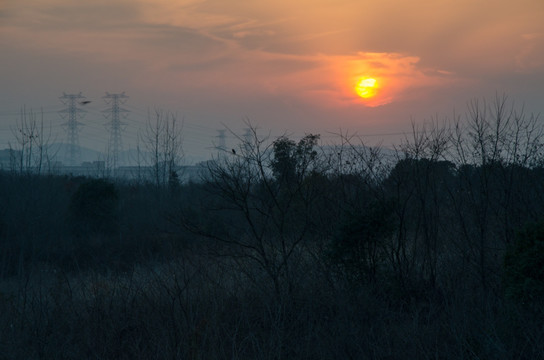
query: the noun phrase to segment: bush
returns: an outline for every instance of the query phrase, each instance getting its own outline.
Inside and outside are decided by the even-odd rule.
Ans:
[[[505,295],[509,298],[523,303],[529,305],[534,305],[541,304],[544,298],[544,221],[528,226],[517,234],[515,243],[508,250],[505,255],[504,262],[504,285]]]
[[[330,257],[332,262],[340,266],[347,278],[364,279],[371,281],[377,280],[378,271],[384,260],[385,255],[384,251],[387,239],[391,236],[395,229],[395,224],[392,216],[393,204],[389,202],[383,202],[372,201],[364,205],[362,209],[347,215],[345,222],[331,245]]]
[[[72,228],[75,235],[80,236],[84,234],[88,235],[105,234],[112,234],[118,227],[118,218],[119,196],[118,192],[114,184],[102,179],[92,179],[85,183],[81,184],[72,197],[70,203],[69,216]]]

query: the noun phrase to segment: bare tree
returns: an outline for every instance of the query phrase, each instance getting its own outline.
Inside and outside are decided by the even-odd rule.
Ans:
[[[157,187],[166,187],[173,184],[178,178],[180,165],[183,159],[182,137],[183,131],[183,120],[180,122],[175,114],[165,111],[156,108],[153,115],[149,114],[145,130],[140,134],[139,138],[144,148],[147,153],[144,157],[144,161],[148,163],[152,170],[151,171],[152,180]]]
[[[525,114],[523,107],[519,108],[505,96],[497,96],[490,102],[483,100],[472,100],[468,106],[468,112],[465,119],[455,118],[449,155],[457,167],[458,188],[450,192],[461,235],[465,242],[462,247],[469,250],[470,257],[476,266],[482,286],[486,288],[490,283],[489,275],[494,273],[491,269],[501,265],[497,260],[513,237],[516,228],[522,226],[526,220],[534,217],[531,213],[537,208],[530,205],[531,199],[526,198],[527,192],[519,187],[529,185],[531,177],[519,178],[530,169],[541,164],[544,146],[543,140],[544,130],[537,116]],[[539,196],[537,192],[532,196]]]
[[[526,221],[538,217],[539,206],[523,191],[522,186],[539,186],[531,183],[531,169],[541,164],[543,146],[542,138],[544,128],[540,125],[536,116],[527,116],[504,96],[496,96],[493,101],[477,100],[470,101],[465,117],[454,116],[442,122],[434,120],[421,126],[413,124],[412,132],[399,147],[397,153],[397,163],[384,184],[387,192],[397,201],[396,212],[399,225],[395,245],[391,249],[392,263],[399,274],[412,274],[435,285],[445,261],[462,263],[460,271],[466,274],[477,274],[476,281],[486,290],[492,282],[498,281],[502,255],[517,229]]]
[[[182,225],[191,231],[214,240],[221,248],[222,254],[236,263],[240,270],[262,291],[270,291],[280,298],[291,291],[293,285],[297,283],[300,273],[294,270],[304,263],[302,253],[310,238],[318,239],[319,235],[315,229],[318,219],[313,215],[317,203],[322,196],[319,192],[313,178],[319,177],[319,153],[313,148],[317,145],[318,135],[307,135],[297,143],[284,137],[272,141],[269,136],[262,137],[257,134],[257,129],[248,122],[248,135],[238,136],[233,132],[240,142],[239,147],[227,154],[222,154],[208,163],[206,182],[206,187],[215,200],[212,205],[204,209],[206,215],[194,218],[189,207],[181,215]],[[214,219],[211,227],[205,219]],[[254,271],[256,264],[260,270],[260,275]]]
[[[40,113],[40,119],[37,121],[36,114],[31,110],[27,112],[26,107],[20,109],[20,116],[16,123],[16,127],[12,131],[16,140],[17,144],[15,148],[10,146],[10,150],[12,154],[12,169],[21,173],[26,172],[41,174],[44,170],[51,171],[52,157],[50,153],[51,143],[51,125],[47,130],[44,126],[43,109]]]

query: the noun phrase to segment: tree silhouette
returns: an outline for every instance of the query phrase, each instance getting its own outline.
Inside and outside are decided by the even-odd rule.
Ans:
[[[305,177],[308,173],[311,163],[317,158],[317,151],[313,149],[316,146],[320,136],[318,135],[309,134],[304,137],[297,143],[285,136],[279,138],[273,142],[273,150],[274,156],[270,164],[275,178],[280,184],[291,184]]]
[[[531,305],[541,305],[544,298],[544,220],[538,223],[530,225],[518,233],[515,244],[509,248],[504,257],[504,284],[505,294],[510,298],[523,303]]]

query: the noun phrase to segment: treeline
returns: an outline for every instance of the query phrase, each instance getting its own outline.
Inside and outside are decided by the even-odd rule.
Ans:
[[[543,129],[537,118],[520,113],[502,97],[491,103],[472,102],[465,117],[413,127],[413,131],[395,151],[366,146],[360,138],[340,133],[336,145],[321,144],[319,135],[309,134],[297,141],[285,136],[275,139],[262,138],[252,126],[252,137],[241,138],[239,147],[210,161],[200,183],[180,183],[174,175],[168,183],[124,183],[112,180],[0,173],[0,241],[2,282],[0,289],[0,352],[7,358],[75,358],[284,359],[289,358],[432,359],[535,359],[544,357],[544,221]]]

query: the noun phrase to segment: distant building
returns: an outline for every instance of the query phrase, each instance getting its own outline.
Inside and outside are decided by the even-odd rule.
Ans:
[[[115,171],[115,177],[128,180],[150,181],[152,182],[155,180],[153,175],[155,170],[153,166],[120,166]],[[206,168],[200,164],[190,165],[178,166],[176,169],[176,173],[180,182],[182,183],[191,182],[198,182],[202,181],[202,175]]]
[[[83,176],[96,178],[113,177],[121,179],[154,182],[154,167],[150,166],[120,166],[114,170],[108,167],[105,161],[86,161],[74,166],[65,166],[61,161],[50,161],[44,166],[43,173],[51,173],[61,175]],[[178,180],[182,183],[193,182],[201,182],[203,177],[207,170],[206,161],[192,165],[176,166],[176,172]],[[6,171],[19,170],[21,165],[21,160],[22,152],[18,150],[8,149],[0,150],[0,170]],[[31,171],[34,169],[30,168],[24,171]]]
[[[107,176],[105,162],[103,161],[93,161],[91,162],[84,162],[80,165],[74,166],[62,166],[58,167],[56,172],[62,174],[67,174],[75,176],[98,177],[103,177]]]

